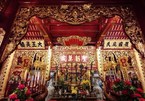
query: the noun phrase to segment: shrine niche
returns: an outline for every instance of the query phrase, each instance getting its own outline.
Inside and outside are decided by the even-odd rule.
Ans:
[[[108,91],[113,88],[111,88],[111,83],[112,85],[114,81],[115,82],[118,79],[125,81],[129,81],[133,83],[132,84],[136,87],[144,87],[143,85],[143,81],[141,80],[143,80],[140,73],[140,69],[138,68],[141,68],[137,65],[138,63],[136,59],[137,59],[135,55],[135,51],[133,50],[118,50],[120,51],[116,50],[103,50],[101,51],[102,57],[102,64],[103,68],[102,73],[103,71],[103,77],[106,82],[108,86],[107,92]]]
[[[112,82],[114,82],[118,79],[123,81],[127,81],[125,80],[132,82],[132,84],[136,87],[145,87],[141,84],[143,84],[144,80],[140,70],[142,67],[139,65],[140,58],[136,52],[136,51],[133,46],[132,42],[126,35],[122,27],[122,20],[120,17],[116,16],[117,20],[117,23],[115,23],[107,30],[106,30],[102,36],[102,47],[100,47],[100,57],[98,58],[101,58],[99,62],[100,64],[99,68],[101,69],[99,70],[102,74],[102,76],[106,82],[107,84],[108,89],[106,90],[108,91],[112,89],[111,85],[115,83]],[[139,61],[137,61],[138,59]]]
[[[84,78],[86,78],[90,80],[90,76],[93,74],[90,74],[90,71],[94,71],[97,70],[96,49],[94,46],[56,46],[52,48],[52,53],[51,68],[51,72],[54,71],[56,75],[55,76],[55,80],[57,81],[57,85],[59,85],[60,80],[64,79],[63,80],[63,82],[68,82],[70,86],[73,84],[77,86],[81,81]]]
[[[108,79],[113,81],[117,78],[120,78],[124,80],[129,80],[131,75],[135,75],[139,76],[137,63],[133,50],[132,42],[136,48],[141,55],[144,56],[144,42],[141,30],[135,18],[131,7],[125,6],[111,7],[113,6],[100,6],[88,5],[90,6],[82,5],[69,5],[55,6],[57,5],[50,6],[42,5],[38,6],[34,6],[26,7],[20,7],[17,13],[16,18],[12,27],[10,41],[11,42],[6,45],[6,49],[3,56],[1,59],[2,63],[12,51],[18,48],[15,53],[13,62],[10,74],[11,76],[9,81],[13,80],[13,77],[18,80],[22,78],[26,80],[29,87],[33,87],[37,88],[37,84],[44,84],[46,78],[49,78],[49,74],[45,75],[48,70],[47,65],[48,61],[48,57],[51,58],[51,54],[48,54],[47,48],[52,46],[52,58],[51,63],[50,73],[50,77],[56,81],[55,84],[56,89],[62,93],[71,93],[71,86],[73,91],[76,86],[80,87],[79,92],[83,87],[83,81],[86,80],[88,84],[84,91],[91,91],[90,96],[92,97],[93,90],[92,86],[96,86],[98,84],[92,84],[100,77],[100,73],[106,80]],[[46,32],[41,26],[37,29],[33,36],[40,34],[42,39],[43,40],[27,39],[26,37],[31,27],[28,26],[32,19],[36,22],[32,24],[37,25],[42,17],[42,23],[44,18],[51,18],[49,25],[51,21],[60,21],[60,22],[75,26],[94,21],[95,21],[103,16],[106,19],[114,19],[105,25],[113,24],[119,19],[121,25],[120,27],[123,32],[110,34],[112,39],[102,37],[108,32],[102,33],[99,41],[96,36],[95,42],[101,43],[99,49],[100,53],[96,52],[96,46],[84,46],[91,42],[91,37],[84,37],[75,35],[71,35],[67,37],[59,37],[57,41],[62,45],[66,46],[54,46],[51,43],[51,37],[54,38],[53,36],[49,36],[50,31]],[[119,39],[118,36],[122,36],[120,35],[125,34],[125,39]],[[99,71],[98,64],[98,60],[101,61],[101,68]],[[116,34],[117,34],[117,38],[113,39]],[[37,91],[37,89],[32,90],[33,92]],[[47,30],[50,29],[53,27],[48,27]],[[40,33],[37,33],[39,28]],[[25,50],[30,49],[29,52]],[[33,19],[39,19],[38,21]],[[121,50],[125,48],[127,50]],[[100,55],[102,57],[99,59]],[[104,38],[104,40],[100,39]]]
[[[118,50],[110,51],[112,50],[108,51],[102,50],[102,54],[103,58],[102,57],[103,61],[102,59],[103,67],[103,71],[105,71],[104,74],[105,72],[107,73],[103,75],[108,78],[110,75],[110,79],[113,80],[115,80],[117,78],[123,79],[130,80],[129,75],[130,73],[134,73],[131,75],[137,75],[139,77],[138,67],[137,66],[135,55],[133,50],[129,50],[123,51],[125,50],[117,51]]]
[[[47,68],[48,63],[47,65],[48,60],[47,53],[48,55],[47,50],[42,50],[44,51],[40,50],[35,51],[33,50],[29,51],[25,50],[16,50],[15,54],[14,55],[14,59],[12,63],[11,69],[9,75],[10,75],[9,78],[6,90],[6,95],[9,95],[15,87],[19,82],[19,81],[23,80],[28,82],[27,83],[26,85],[31,88],[32,91],[34,92],[38,90],[38,87],[36,90],[36,87],[40,85],[45,83],[46,70],[48,67]],[[14,88],[9,88],[9,87],[13,87]]]
[[[52,49],[52,55],[50,75],[49,85],[52,84],[53,81],[55,84],[48,87],[55,87],[52,99],[61,99],[61,97],[65,97],[70,99],[74,99],[73,96],[78,95],[77,98],[78,99],[83,99],[83,91],[86,95],[86,99],[90,97],[94,97],[94,99],[99,99],[96,95],[95,90],[99,89],[96,83],[97,79],[99,79],[100,75],[100,73],[98,72],[96,52],[96,47],[94,46],[74,46],[74,44],[70,45],[72,46],[54,46]],[[102,92],[98,92],[101,93],[103,97],[103,93]],[[102,99],[104,98],[102,97],[101,97]],[[50,93],[52,93],[51,91]]]

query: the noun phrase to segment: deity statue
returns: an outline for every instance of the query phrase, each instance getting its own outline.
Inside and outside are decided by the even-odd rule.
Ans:
[[[123,80],[123,75],[121,69],[119,62],[115,67],[116,73],[117,78],[119,78]]]
[[[139,80],[136,74],[133,74],[133,77],[131,79],[132,85],[137,88],[142,88],[141,82]]]
[[[65,74],[64,72],[65,76],[65,81],[69,80],[68,79],[68,74],[69,66],[67,64],[65,68]]]
[[[128,63],[131,68],[132,66],[132,57],[130,56],[128,56]]]
[[[93,83],[94,85],[93,90],[95,94],[95,96],[98,98],[96,99],[103,100],[104,96],[104,93],[102,88],[103,84],[101,79],[100,78],[98,74],[95,74],[94,76]]]
[[[73,101],[76,101],[77,100],[77,96],[78,90],[77,92],[78,88],[76,86],[72,86],[71,88],[72,98],[73,96]]]

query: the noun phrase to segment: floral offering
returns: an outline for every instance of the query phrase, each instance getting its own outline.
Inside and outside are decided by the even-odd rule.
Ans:
[[[16,91],[15,89],[13,93],[9,95],[9,100],[12,101],[34,101],[32,97],[31,98],[31,93],[30,89],[23,84],[24,83],[19,83],[18,88],[17,86]]]

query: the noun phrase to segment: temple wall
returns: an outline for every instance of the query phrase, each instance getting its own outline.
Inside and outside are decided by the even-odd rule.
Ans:
[[[142,83],[142,86],[145,94],[145,85],[144,87],[145,81],[145,76],[144,65],[142,64],[144,64],[142,59],[141,58],[140,54],[135,50],[134,50],[137,63],[137,65],[139,73],[139,77]]]

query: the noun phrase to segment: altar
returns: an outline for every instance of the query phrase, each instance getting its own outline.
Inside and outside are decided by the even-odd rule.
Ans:
[[[95,94],[93,92],[89,91],[90,92],[82,91],[82,92],[78,90],[77,89],[77,93],[76,94],[71,92],[71,91],[61,93],[61,94],[56,93],[58,92],[54,93],[54,95],[51,99],[51,100],[55,100],[64,101],[64,100],[68,101],[72,100],[83,101],[96,101],[98,99],[96,95],[95,97]]]
[[[90,67],[87,67],[82,64],[78,65],[76,64],[73,68],[75,69],[71,70],[70,69],[70,68],[67,64],[66,67],[62,69],[61,67],[56,66],[56,71],[51,72],[50,78],[52,78],[48,81],[50,85],[51,84],[52,84],[53,81],[53,85],[52,85],[50,89],[50,86],[49,84],[48,92],[52,93],[47,95],[52,95],[54,96],[49,96],[48,99],[57,100],[64,100],[64,99],[69,101],[72,100],[84,100],[90,101],[103,100],[104,97],[102,87],[100,87],[104,84],[101,81],[100,76],[98,71],[95,71],[92,69],[93,61],[90,65]],[[50,90],[52,87],[53,91],[51,90]]]

